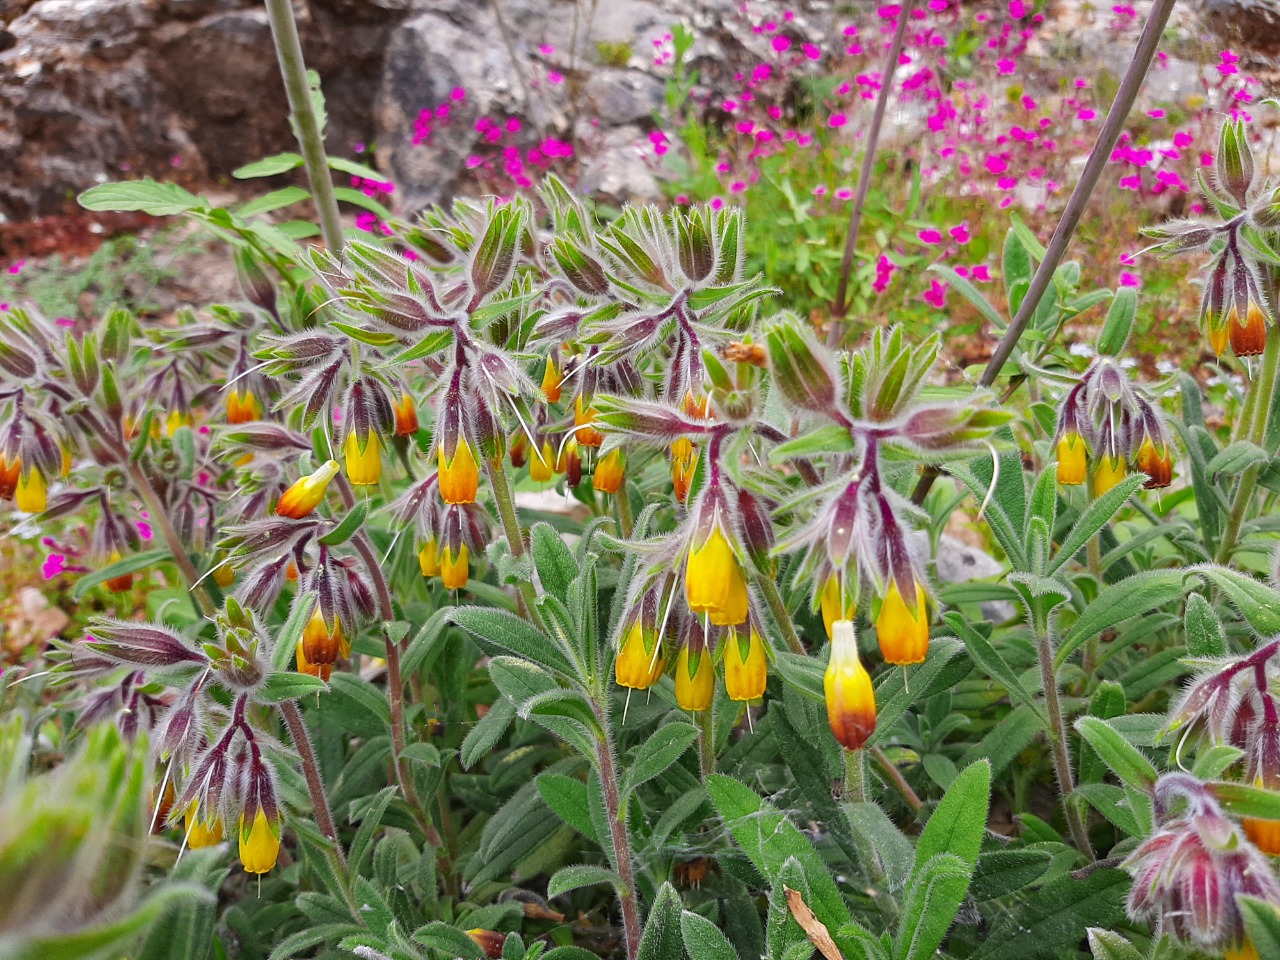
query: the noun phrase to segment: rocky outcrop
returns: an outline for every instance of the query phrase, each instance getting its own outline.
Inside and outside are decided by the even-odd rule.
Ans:
[[[580,142],[584,182],[619,199],[652,199],[659,191],[639,152],[663,96],[663,82],[652,64],[653,43],[679,19],[700,31],[700,52],[709,69],[724,56],[733,0],[633,0],[595,3],[579,0],[294,0],[308,65],[321,75],[327,102],[330,150],[346,156],[356,142],[377,143],[377,161],[411,203],[436,201],[462,187],[468,159],[478,146],[474,122],[482,114],[523,117],[526,148],[545,135]],[[21,219],[65,210],[76,193],[100,181],[145,175],[162,176],[195,186],[224,181],[238,165],[293,146],[266,16],[259,0],[0,0],[0,218]],[[442,103],[457,86],[469,91],[446,135],[415,145],[412,128],[421,108]]]

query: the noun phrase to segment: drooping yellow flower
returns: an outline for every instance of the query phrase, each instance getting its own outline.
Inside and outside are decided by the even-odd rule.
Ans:
[[[549,441],[544,440],[540,450],[535,449],[529,463],[530,478],[537,482],[542,483],[548,482],[554,474],[554,453]]]
[[[349,655],[349,642],[344,636],[340,622],[335,614],[331,624],[327,623],[318,604],[303,630],[302,643],[306,659],[309,663],[317,665],[333,665],[339,658]]]
[[[646,646],[646,632],[638,618],[632,624],[624,637],[615,661],[615,678],[618,685],[634,689],[646,689],[654,684],[661,675],[665,664],[661,657],[661,652],[653,648],[657,641],[656,633],[650,636],[652,643]]]
[[[22,462],[20,456],[16,456],[11,460],[7,460],[4,454],[0,452],[0,499],[9,499],[14,496],[20,479]]]
[[[405,391],[397,401],[393,402],[393,407],[396,436],[409,436],[417,433],[419,428],[419,419],[415,399]]]
[[[466,544],[461,544],[456,557],[447,544],[440,553],[439,559],[442,582],[447,589],[464,589],[469,577],[469,553]]]
[[[125,573],[111,578],[104,581],[104,585],[110,590],[117,592],[126,592],[132,589],[133,583],[133,573]],[[122,559],[121,553],[117,550],[113,550],[108,559],[108,563],[115,563]]]
[[[473,503],[477,496],[479,475],[478,465],[470,445],[466,440],[459,439],[451,458],[447,458],[443,445],[438,448],[438,482],[441,495],[445,503],[454,504]]]
[[[697,461],[697,450],[688,438],[682,437],[671,443],[671,471],[674,490],[677,501],[682,504],[686,502],[693,478]]]
[[[326,682],[331,678],[332,664],[316,664],[309,661],[306,656],[305,641],[300,639],[296,648],[296,665],[299,673],[318,677]]]
[[[207,823],[197,817],[197,806],[194,802],[187,809],[185,813],[185,829],[187,845],[193,849],[199,849],[212,846],[222,841],[223,837],[223,827],[221,821],[215,818]]]
[[[174,409],[167,415],[165,430],[166,436],[171,437],[175,434],[180,427],[191,427],[193,423],[193,419],[190,412],[178,409]]]
[[[598,447],[604,442],[604,435],[593,426],[598,412],[594,407],[584,408],[582,396],[578,395],[575,400],[574,422],[577,429],[575,435],[579,445],[586,447]]]
[[[255,394],[247,389],[242,392],[237,388],[233,388],[227,393],[226,404],[226,416],[228,424],[240,424],[260,419],[262,414],[261,407]]]
[[[73,465],[73,456],[70,447],[63,443],[60,449],[61,454],[60,471],[60,476],[65,479],[69,476]]]
[[[345,445],[346,468],[349,481],[354,485],[373,485],[378,483],[381,475],[382,464],[380,452],[380,439],[378,433],[370,432],[365,445],[362,450],[357,434],[353,431],[347,434]]]
[[[820,603],[824,627],[829,640],[832,636],[833,623],[841,619],[852,619],[855,608],[854,604],[848,597],[844,597],[842,602],[840,582],[836,574],[832,573],[825,582]]]
[[[748,605],[745,578],[729,542],[720,526],[716,525],[701,545],[690,552],[686,562],[685,588],[689,609],[696,614],[707,613],[717,625],[738,625],[746,619]]]
[[[547,359],[541,384],[541,388],[544,396],[549,403],[557,403],[561,396],[563,379],[555,364],[554,357],[550,356]]]
[[[234,584],[236,575],[235,569],[230,562],[226,562],[225,554],[219,558],[219,563],[215,568],[213,574],[213,579],[218,586],[224,589],[228,588]]]
[[[1168,446],[1163,444],[1159,446],[1148,436],[1143,441],[1135,458],[1137,469],[1149,477],[1143,487],[1150,489],[1169,487],[1172,481],[1173,458]]]
[[[1087,446],[1080,434],[1074,431],[1068,431],[1059,440],[1057,446],[1057,481],[1064,485],[1079,485],[1085,481],[1087,470]]]
[[[830,728],[838,741],[846,750],[861,749],[876,729],[876,709],[874,691],[870,677],[858,655],[857,641],[852,620],[838,620],[833,624],[830,657],[824,677],[824,691]]]
[[[1238,357],[1244,357],[1261,355],[1265,349],[1267,333],[1266,317],[1258,304],[1250,300],[1243,323],[1237,320],[1237,310],[1233,307],[1228,320],[1229,339],[1232,350]]]
[[[1216,357],[1221,357],[1228,347],[1230,340],[1230,323],[1222,319],[1220,313],[1217,317],[1210,315],[1206,320],[1206,332],[1211,347]]]
[[[709,649],[703,648],[697,654],[691,655],[690,646],[687,642],[680,650],[675,670],[675,689],[677,701],[681,708],[691,711],[699,711],[707,709],[711,704],[714,692],[715,678],[712,653]]]
[[[301,519],[313,512],[323,499],[328,485],[339,471],[339,464],[333,460],[328,460],[314,472],[296,481],[281,496],[276,508],[276,514],[294,519]]]
[[[1124,458],[1119,456],[1103,455],[1098,461],[1094,469],[1093,480],[1093,495],[1098,498],[1123,481],[1127,473],[1127,468]]]
[[[763,696],[767,681],[767,657],[762,639],[758,631],[753,628],[748,631],[729,630],[726,636],[724,661],[726,690],[730,698],[736,701],[749,701],[758,699]]]
[[[1245,941],[1239,945],[1234,945],[1227,948],[1224,953],[1224,960],[1261,960],[1261,957],[1254,943],[1246,936]]]
[[[625,469],[625,455],[623,449],[619,447],[611,450],[597,462],[593,476],[593,486],[596,491],[607,494],[616,494],[621,487]]]
[[[441,570],[438,553],[438,545],[435,539],[430,539],[423,546],[419,552],[418,556],[421,573],[425,577],[439,576]]]
[[[272,822],[268,820],[264,811],[259,808],[251,825],[247,825],[242,816],[239,829],[239,857],[246,872],[261,874],[270,871],[277,862],[280,845],[280,825],[278,820]]]
[[[47,503],[47,487],[43,472],[39,467],[33,466],[26,473],[21,475],[18,481],[15,493],[15,502],[18,510],[27,513],[39,513],[45,510]]]
[[[929,639],[929,621],[924,588],[917,580],[915,587],[915,610],[911,610],[900,593],[895,580],[891,580],[882,602],[876,621],[877,636],[880,648],[886,662],[898,666],[904,666],[923,662],[927,655]]]

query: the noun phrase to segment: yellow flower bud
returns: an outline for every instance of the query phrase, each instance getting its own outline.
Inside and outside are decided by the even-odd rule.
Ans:
[[[579,445],[586,447],[598,447],[604,442],[604,435],[593,426],[597,415],[597,410],[593,407],[584,408],[582,396],[578,395],[575,400],[575,408],[574,421],[577,428],[575,435]]]
[[[17,484],[15,495],[15,502],[18,510],[27,513],[39,513],[45,510],[47,503],[47,487],[43,473],[38,467],[34,466],[20,477]]]
[[[382,466],[379,435],[373,432],[369,432],[366,444],[362,451],[357,434],[353,431],[347,435],[345,446],[346,467],[348,478],[353,485],[372,485],[378,483],[381,475]]]
[[[691,659],[689,645],[685,643],[679,654],[675,671],[675,689],[677,701],[681,708],[691,711],[699,711],[707,709],[711,704],[714,692],[715,678],[711,651],[703,648],[697,656],[695,664]]]
[[[331,664],[349,653],[349,644],[344,637],[340,622],[335,615],[331,625],[326,623],[318,604],[304,628],[302,639],[303,649],[307,663],[318,665]]]
[[[469,443],[460,439],[451,458],[447,459],[443,445],[438,450],[438,483],[442,498],[445,503],[453,504],[474,503],[477,494],[479,474],[477,462]]]
[[[1224,960],[1261,960],[1260,954],[1251,939],[1246,936],[1245,941],[1240,945],[1228,947],[1224,953]]]
[[[549,441],[544,440],[540,450],[535,449],[529,464],[529,471],[531,479],[540,483],[548,482],[552,477],[554,472],[554,453]]]
[[[228,588],[234,584],[235,580],[235,570],[230,562],[220,562],[215,568],[213,574],[213,579],[218,586],[224,589]]]
[[[829,662],[824,677],[824,688],[829,724],[836,739],[846,750],[861,749],[876,729],[876,709],[874,691],[869,674],[860,661],[853,623],[849,620],[838,620],[833,625]]]
[[[0,499],[9,499],[14,497],[21,474],[21,457],[16,457],[11,461],[7,460],[3,453],[0,453]]]
[[[439,576],[441,569],[438,554],[438,543],[432,538],[424,544],[418,555],[421,573],[425,577]]]
[[[764,695],[767,679],[767,657],[762,639],[758,631],[752,628],[747,636],[735,629],[729,631],[725,640],[725,654],[724,658],[726,690],[730,698],[736,701],[749,701],[758,699]]]
[[[915,587],[915,610],[911,610],[899,592],[896,582],[891,580],[876,620],[876,628],[879,645],[886,662],[895,665],[902,666],[924,662],[927,654],[929,639],[929,621],[924,588],[917,580]]]
[[[165,430],[166,436],[172,437],[181,426],[191,427],[193,423],[193,419],[190,413],[178,409],[174,409],[167,415]]]
[[[839,619],[852,619],[855,609],[854,603],[845,597],[842,604],[840,584],[837,575],[833,573],[828,578],[824,585],[820,603],[824,626],[828,639],[832,637],[833,624]]]
[[[1206,330],[1209,343],[1216,357],[1221,357],[1228,347],[1230,338],[1230,323],[1221,321],[1213,316],[1207,319]]]
[[[296,648],[296,665],[299,673],[318,677],[326,682],[331,678],[332,664],[316,664],[309,661],[306,656],[306,648],[305,641],[300,639]]]
[[[417,433],[419,428],[419,420],[416,405],[412,396],[406,392],[402,394],[399,400],[393,403],[396,436],[409,436]]]
[[[440,554],[440,573],[444,586],[448,589],[460,589],[465,588],[469,577],[469,557],[467,545],[463,544],[455,557],[447,544]]]
[[[313,473],[298,480],[289,487],[281,497],[275,510],[278,515],[295,519],[301,519],[309,515],[322,501],[328,485],[340,470],[337,461],[329,460]]]
[[[1168,487],[1172,481],[1172,455],[1167,446],[1162,445],[1159,449],[1150,437],[1145,437],[1135,458],[1138,470],[1148,475],[1148,479],[1144,485],[1148,490]]]
[[[274,822],[268,821],[264,811],[259,808],[251,826],[247,825],[241,816],[239,831],[239,853],[242,864],[246,872],[261,874],[270,871],[275,865],[278,858],[280,843],[280,825],[278,820]]]
[[[544,374],[541,384],[541,389],[548,403],[557,403],[561,397],[562,387],[562,377],[552,357],[548,357],[544,370]]]
[[[615,680],[621,686],[636,689],[646,689],[654,684],[661,675],[665,664],[659,651],[655,651],[652,645],[646,646],[645,632],[641,623],[637,618],[632,624],[625,636],[615,661]],[[657,642],[656,635],[652,639]]]
[[[1087,470],[1087,446],[1080,434],[1074,431],[1068,431],[1057,443],[1057,481],[1064,485],[1078,485],[1084,482]]]
[[[1125,460],[1121,457],[1105,455],[1099,458],[1094,470],[1093,479],[1093,495],[1098,498],[1113,488],[1125,478],[1127,471]]]
[[[226,416],[228,424],[240,424],[260,419],[261,415],[261,408],[257,398],[250,390],[240,391],[233,387],[227,394],[226,405]]]
[[[692,550],[687,558],[685,584],[687,602],[692,613],[709,613],[714,624],[721,625],[737,625],[746,620],[748,600],[745,578],[731,546],[718,524],[699,547]]]
[[[215,818],[207,823],[197,818],[197,806],[194,802],[187,809],[185,815],[186,844],[193,849],[199,849],[215,845],[223,840],[223,827],[221,821]]]
[[[625,455],[622,448],[614,448],[606,454],[597,462],[593,476],[593,486],[596,491],[607,494],[616,494],[621,487],[625,469]]]

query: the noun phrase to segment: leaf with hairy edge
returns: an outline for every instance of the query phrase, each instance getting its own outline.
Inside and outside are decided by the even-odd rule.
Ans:
[[[472,634],[482,645],[489,644],[524,658],[565,676],[576,677],[577,671],[561,647],[528,622],[508,612],[484,607],[471,606],[455,608],[451,615],[452,621]]]
[[[1204,564],[1189,568],[1194,572],[1202,574],[1219,586],[1241,613],[1255,631],[1264,636],[1280,632],[1280,593],[1269,586],[1248,576],[1222,566]]]
[[[552,899],[563,894],[588,886],[607,884],[620,888],[621,878],[614,871],[603,867],[591,865],[570,865],[559,870],[550,878],[547,888],[547,898]]]
[[[546,522],[534,523],[530,533],[530,540],[535,570],[544,591],[555,596],[563,602],[567,602],[570,586],[579,573],[578,565],[560,535]]]
[[[582,781],[562,774],[542,773],[535,779],[537,790],[546,805],[564,822],[586,837],[599,843],[591,816],[587,787]]]
[[[273,176],[288,172],[301,166],[304,162],[302,156],[296,153],[286,152],[269,157],[240,167],[232,172],[232,176],[237,179],[247,179]]]
[[[1091,951],[1095,960],[1145,960],[1144,955],[1125,938],[1113,931],[1090,927],[1087,932]]]
[[[439,952],[446,956],[463,960],[484,960],[486,955],[479,945],[464,932],[441,921],[434,921],[414,932],[412,936],[413,940]]]
[[[1086,716],[1078,719],[1074,724],[1075,728],[1123,783],[1150,792],[1158,776],[1158,771],[1144,755],[1127,741],[1105,721],[1097,717]]]
[[[1238,783],[1219,781],[1208,785],[1225,810],[1236,815],[1269,820],[1280,820],[1280,792]]]
[[[623,800],[639,785],[660,774],[678,759],[698,737],[698,730],[691,724],[681,721],[663,725],[640,746],[632,757],[624,777],[621,792]]]
[[[206,200],[189,192],[176,184],[157,182],[149,177],[137,180],[107,183],[90,188],[79,195],[78,202],[83,208],[93,211],[140,211],[153,216],[169,216],[209,207]]]
[[[1109,586],[1098,595],[1066,633],[1055,655],[1054,662],[1056,668],[1060,668],[1075,651],[1091,637],[1116,624],[1182,598],[1184,590],[1185,569],[1143,571]]]
[[[681,914],[680,923],[685,950],[689,957],[699,960],[738,960],[738,953],[718,926],[700,915],[684,909]]]
[[[507,697],[498,697],[485,715],[472,728],[464,739],[460,751],[460,761],[464,770],[469,770],[475,763],[489,752],[508,729],[516,714],[515,704]]]
[[[656,895],[637,950],[637,960],[682,960],[685,956],[682,937],[681,916],[683,911],[680,899],[671,883],[664,883]]]
[[[999,923],[973,955],[973,960],[1037,960],[1058,957],[1061,951],[1075,948],[1085,927],[1090,924],[1112,927],[1120,923],[1124,916],[1123,902],[1131,883],[1130,875],[1119,869],[1099,868],[1080,879],[1071,875],[1061,876],[1037,891],[1026,904]]]
[[[895,941],[895,960],[924,960],[934,956],[951,925],[968,888],[973,868],[959,857],[948,852],[935,855],[915,873],[907,887]]]
[[[299,699],[304,696],[323,692],[328,689],[328,685],[318,677],[290,672],[271,673],[262,687],[254,692],[253,697],[256,701],[263,703],[277,703]]]
[[[1134,475],[1127,477],[1114,487],[1092,501],[1064,538],[1046,572],[1050,577],[1085,547],[1090,539],[1109,522],[1119,510],[1145,482],[1145,475]]]
[[[988,675],[1003,686],[1013,699],[1026,706],[1047,726],[1047,719],[1039,699],[1026,689],[1017,675],[987,638],[958,613],[948,613],[943,616],[944,621],[954,630],[969,654]]]
[[[1240,896],[1237,901],[1241,909],[1249,937],[1252,941],[1259,957],[1266,958],[1280,957],[1280,911],[1274,904],[1247,896]]]
[[[887,735],[895,722],[919,699],[925,696],[934,680],[945,672],[951,662],[962,653],[962,643],[954,637],[942,637],[931,640],[925,662],[902,669],[886,671],[875,691],[877,707],[877,729],[868,742],[868,746],[875,746]],[[960,665],[967,668],[971,666],[966,658]]]

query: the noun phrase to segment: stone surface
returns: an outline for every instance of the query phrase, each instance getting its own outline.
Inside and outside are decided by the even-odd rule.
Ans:
[[[1267,55],[1273,58],[1280,53],[1280,3],[1275,0],[1204,0],[1203,5],[1205,19],[1209,26],[1226,39]]]
[[[944,534],[940,537],[935,559],[935,569],[939,583],[959,583],[1004,575],[1004,566],[988,553],[949,534]],[[982,616],[994,623],[1004,623],[1017,614],[1016,605],[1007,601],[988,601],[980,604]]]

